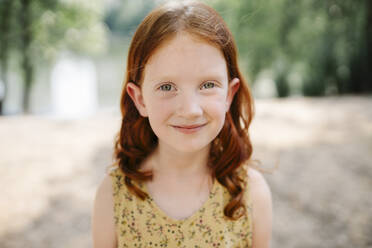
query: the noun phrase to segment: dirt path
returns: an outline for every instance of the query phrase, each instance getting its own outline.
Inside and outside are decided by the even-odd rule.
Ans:
[[[278,158],[280,167],[273,173],[265,175],[272,190],[274,206],[273,247],[372,247],[372,200],[370,196],[372,187],[372,97],[344,97],[340,98],[296,98],[281,100],[256,100],[256,116],[252,125],[251,135],[255,150],[253,156],[261,161],[265,168],[273,167]],[[0,185],[2,196],[0,203],[0,247],[5,248],[25,247],[34,248],[47,248],[91,247],[90,216],[95,190],[103,175],[105,167],[110,164],[113,138],[119,127],[120,119],[118,113],[110,112],[102,112],[88,119],[69,121],[54,120],[49,118],[32,116],[0,117]]]

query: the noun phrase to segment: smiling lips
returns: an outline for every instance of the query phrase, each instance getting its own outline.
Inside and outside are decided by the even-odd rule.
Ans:
[[[174,127],[182,128],[191,129],[203,126],[206,124],[196,124],[194,125],[189,125],[175,126]]]
[[[206,125],[207,124],[195,124],[197,125],[177,126],[171,126],[173,127],[177,130],[183,133],[186,133],[187,134],[196,132],[202,128],[202,127]]]

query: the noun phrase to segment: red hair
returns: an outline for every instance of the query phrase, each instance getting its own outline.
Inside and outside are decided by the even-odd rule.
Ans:
[[[237,55],[237,50],[234,39],[225,22],[215,10],[205,4],[197,2],[172,2],[159,7],[146,16],[135,32],[129,50],[126,76],[120,102],[122,117],[121,128],[116,138],[114,155],[115,165],[121,169],[125,176],[125,183],[129,190],[143,200],[149,196],[131,181],[144,181],[152,179],[152,171],[140,172],[140,165],[149,154],[153,152],[157,145],[158,139],[151,128],[148,119],[140,115],[126,90],[127,83],[132,82],[139,86],[142,84],[144,68],[149,58],[159,46],[179,32],[186,32],[203,40],[215,46],[221,50],[226,60],[229,82],[234,78],[240,78],[240,86],[231,104],[230,109],[227,113],[224,125],[221,131],[211,144],[208,165],[212,172],[212,176],[230,192],[231,199],[224,209],[224,215],[234,220],[244,214],[245,208],[243,201],[243,195],[246,188],[238,173],[243,164],[248,164],[252,153],[252,147],[248,132],[249,127],[254,114],[253,98],[244,78],[238,68]],[[244,211],[237,211],[241,207]]]

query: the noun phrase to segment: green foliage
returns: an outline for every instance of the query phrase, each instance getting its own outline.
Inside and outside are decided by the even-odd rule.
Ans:
[[[150,0],[138,0],[134,1],[128,0],[123,0],[116,3],[107,10],[105,17],[105,22],[112,32],[123,36],[127,36],[131,35],[142,20],[153,8],[155,5],[154,1]]]
[[[23,78],[24,87],[22,104],[25,111],[29,111],[29,102],[31,89],[34,79],[35,69],[42,64],[49,64],[55,60],[59,52],[67,50],[77,53],[88,54],[97,54],[103,51],[106,47],[106,29],[101,20],[103,15],[103,8],[101,1],[77,0],[2,0],[0,3],[0,68],[1,80],[5,87],[5,96],[8,82],[7,75],[10,54],[13,58],[18,56],[19,67]],[[1,113],[1,98],[0,100],[0,115]]]
[[[105,51],[107,45],[106,36],[106,28],[101,21],[103,17],[103,7],[100,1],[94,1],[81,0],[77,1],[59,1],[48,6],[44,5],[43,1],[35,1],[34,13],[37,17],[33,25],[33,29],[35,36],[35,50],[41,52],[47,58],[52,58],[61,50],[69,50],[76,53],[93,54],[97,54]],[[54,2],[50,0],[48,2]]]
[[[254,81],[262,71],[271,71],[278,91],[278,96],[286,96],[292,93],[293,89],[290,75],[297,75],[297,82],[301,82],[301,90],[304,95],[314,95],[318,96],[330,94],[340,94],[352,92],[372,91],[372,82],[369,73],[369,69],[372,65],[371,60],[371,38],[367,39],[367,27],[372,25],[371,20],[372,10],[368,0],[312,0],[306,1],[272,0],[263,1],[257,0],[244,1],[236,0],[228,1],[216,0],[207,2],[214,6],[225,19],[235,36],[239,49],[239,53],[242,60],[246,60],[247,70],[250,78]]]
[[[80,0],[76,1],[38,0],[30,1],[30,10],[31,16],[28,30],[24,30],[19,23],[19,15],[21,6],[20,1],[13,1],[11,12],[12,12],[11,19],[12,27],[9,33],[0,39],[6,38],[11,45],[9,49],[17,51],[19,47],[20,37],[23,33],[28,32],[32,35],[31,48],[33,55],[40,59],[53,60],[60,50],[66,50],[87,54],[95,54],[103,52],[106,48],[106,26],[100,21],[103,17],[103,6],[101,1],[96,1]],[[7,7],[0,4],[0,12],[2,7]]]

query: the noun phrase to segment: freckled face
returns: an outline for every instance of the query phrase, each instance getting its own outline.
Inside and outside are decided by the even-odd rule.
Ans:
[[[165,43],[151,56],[145,67],[141,92],[143,104],[136,104],[141,114],[148,117],[151,126],[159,141],[159,145],[165,145],[175,150],[186,152],[193,152],[206,148],[222,129],[225,119],[225,115],[228,110],[234,94],[239,86],[239,79],[234,79],[229,84],[225,59],[221,51],[217,48],[186,33],[181,33]]]

